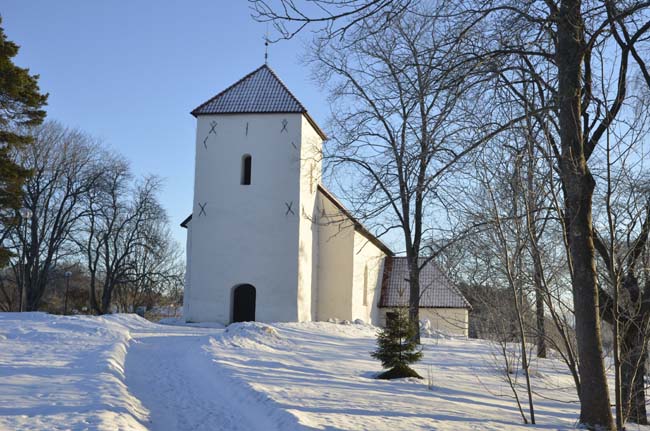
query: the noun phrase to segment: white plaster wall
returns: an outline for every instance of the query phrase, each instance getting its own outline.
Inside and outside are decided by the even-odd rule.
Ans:
[[[326,198],[319,193],[317,197],[319,216],[319,234],[318,241],[319,245],[317,319],[322,321],[334,318],[352,320],[352,293],[354,237],[355,233],[353,224]]]
[[[319,257],[318,237],[319,233],[318,220],[319,215],[316,200],[317,188],[321,178],[322,146],[322,139],[303,115],[301,124],[302,138],[300,149],[300,198],[299,202],[300,216],[299,230],[298,294],[297,298],[298,308],[298,321],[305,321],[316,320],[317,310],[318,265]]]
[[[190,312],[189,310],[190,298],[192,293],[191,286],[191,250],[192,246],[191,229],[191,219],[186,226],[186,270],[184,280],[183,311],[183,316],[187,316]]]
[[[468,336],[468,310],[460,308],[420,308],[419,312],[420,320],[429,319],[432,329],[454,336]],[[381,326],[385,325],[386,319],[386,313],[392,310],[389,308],[380,308]]]
[[[379,314],[378,310],[383,272],[383,265],[385,253],[359,232],[354,232],[353,270],[352,307],[352,319],[358,318],[370,323],[377,325],[379,324]],[[363,284],[367,284],[366,288]]]
[[[231,294],[234,286],[247,282],[256,287],[256,321],[295,321],[299,319],[297,296],[300,201],[300,147],[303,115],[299,114],[233,114],[226,115],[200,116],[197,120],[195,182],[190,255],[191,267],[189,283],[192,291],[186,300],[188,313],[185,318],[190,321],[215,321],[226,323],[231,322]],[[241,185],[241,159],[244,154],[252,155],[252,185]],[[202,215],[199,204],[205,204],[206,215]],[[215,134],[210,132],[212,122],[216,122]],[[287,211],[287,204],[292,206],[293,214]],[[283,132],[283,120],[288,122]]]
[[[459,336],[468,336],[468,309],[450,308],[422,308],[420,311],[420,320],[429,319],[433,330],[440,331],[447,334]]]

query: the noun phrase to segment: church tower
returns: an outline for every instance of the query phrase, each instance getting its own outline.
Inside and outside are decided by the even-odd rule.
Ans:
[[[321,174],[321,148],[325,135],[300,103],[270,68],[265,64],[192,111],[197,120],[195,154],[195,171],[193,213],[181,224],[187,228],[187,268],[183,315],[187,321],[216,321],[226,324],[236,321],[302,321],[315,319],[318,251],[318,226],[311,221],[317,218],[316,194]]]

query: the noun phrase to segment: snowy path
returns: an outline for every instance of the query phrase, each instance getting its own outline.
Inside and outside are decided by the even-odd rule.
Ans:
[[[385,381],[372,378],[381,366],[368,354],[374,348],[376,328],[360,325],[341,325],[319,322],[262,324],[256,323],[229,325],[228,330],[153,324],[134,315],[88,316],[53,316],[42,313],[0,313],[0,431],[30,430],[43,431],[242,431],[301,431],[312,430],[345,431],[386,430],[486,431],[573,430],[580,409],[565,366],[555,359],[532,360],[537,426],[524,425],[505,380],[502,362],[494,361],[495,346],[485,340],[423,339],[424,359],[414,367],[425,376],[431,370],[433,388],[416,379]],[[650,431],[650,427],[628,424],[628,429]],[[524,394],[521,379],[517,382],[520,395]]]
[[[203,348],[209,343],[210,335],[216,335],[222,330],[160,326],[160,329],[130,333],[133,338],[125,360],[126,382],[130,392],[149,410],[149,423],[143,424],[152,431],[183,430],[189,431],[250,430],[273,430],[277,428],[263,410],[264,406],[246,399],[245,391],[238,390],[228,376],[222,374],[219,366],[213,362],[212,358]]]

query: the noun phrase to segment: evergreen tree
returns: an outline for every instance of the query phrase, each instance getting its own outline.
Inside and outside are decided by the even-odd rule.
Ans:
[[[376,351],[372,352],[371,356],[381,361],[383,368],[388,370],[379,375],[377,378],[382,379],[392,379],[410,377],[423,378],[408,365],[420,360],[422,356],[422,351],[418,349],[415,335],[419,329],[417,325],[411,323],[406,308],[398,308],[387,315],[386,327],[379,332],[377,338],[378,347]]]
[[[19,46],[8,40],[1,25],[2,21],[0,16],[0,224],[1,228],[0,237],[0,267],[5,266],[12,253],[1,245],[10,229],[19,222],[17,211],[21,205],[21,201],[23,185],[30,171],[16,163],[15,153],[33,140],[25,128],[42,123],[46,114],[43,108],[47,100],[47,94],[41,94],[38,85],[38,75],[30,75],[28,69],[18,67],[13,62],[13,58],[18,54]]]

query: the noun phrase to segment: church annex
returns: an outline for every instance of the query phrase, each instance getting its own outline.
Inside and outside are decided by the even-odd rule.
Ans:
[[[389,308],[408,304],[407,272],[404,258],[398,257],[381,241],[370,233],[321,183],[321,150],[325,135],[303,106],[266,63],[191,112],[197,119],[193,212],[181,225],[187,229],[187,265],[183,315],[188,322],[214,321],[224,323],[254,320],[263,321],[361,320],[381,325]],[[432,328],[459,335],[467,335],[469,304],[455,286],[432,262],[422,272],[421,317],[431,320]]]

